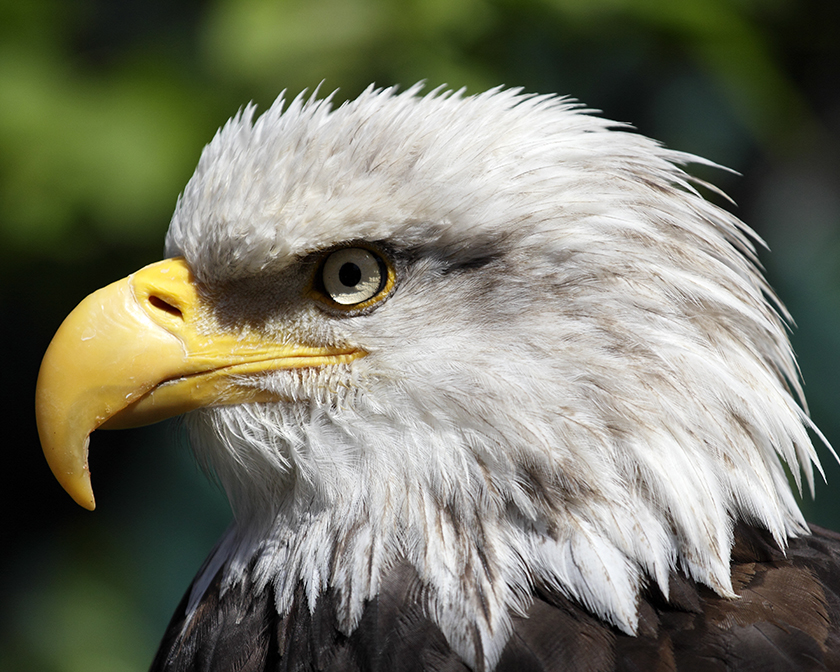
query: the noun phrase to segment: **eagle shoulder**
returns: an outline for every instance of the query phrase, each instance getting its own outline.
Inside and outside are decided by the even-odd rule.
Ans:
[[[513,617],[513,629],[494,672],[534,671],[605,672],[638,670],[707,672],[840,669],[840,535],[812,525],[810,535],[791,539],[784,553],[766,532],[741,524],[736,528],[731,567],[733,583],[739,598],[727,599],[677,573],[671,575],[668,600],[651,584],[639,599],[640,630],[637,636],[629,635],[591,615],[583,606],[555,591],[537,585],[527,614]],[[311,610],[302,587],[296,593],[291,607],[284,615],[277,612],[271,583],[258,593],[247,575],[238,583],[223,590],[220,570],[191,614],[187,614],[189,590],[171,622],[152,666],[152,672],[262,672],[270,670],[376,672],[389,670],[466,672],[470,669],[450,647],[436,624],[424,613],[422,581],[407,562],[384,574],[380,593],[366,605],[358,626],[350,633],[343,633],[338,625],[336,597],[326,590]]]

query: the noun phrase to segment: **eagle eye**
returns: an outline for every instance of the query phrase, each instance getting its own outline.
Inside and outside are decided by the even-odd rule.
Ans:
[[[345,247],[333,251],[327,254],[319,270],[319,276],[316,280],[316,287],[322,291],[326,298],[342,307],[355,309],[365,307],[384,297],[393,285],[393,272],[384,259],[373,250],[361,247]]]

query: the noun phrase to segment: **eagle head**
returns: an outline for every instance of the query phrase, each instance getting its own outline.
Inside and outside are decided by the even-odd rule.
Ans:
[[[39,424],[44,450],[57,477],[79,503],[92,508],[86,438],[94,428],[139,425],[182,413],[196,457],[226,490],[235,519],[191,588],[193,610],[215,576],[225,591],[248,579],[259,591],[270,587],[281,615],[301,590],[311,608],[330,590],[340,630],[350,633],[392,569],[407,564],[417,575],[417,599],[449,643],[469,664],[493,666],[509,637],[512,617],[527,612],[535,588],[559,592],[628,634],[637,632],[639,591],[654,585],[667,599],[670,574],[680,572],[727,598],[734,595],[728,567],[736,522],[768,529],[778,544],[807,531],[782,465],[812,485],[815,455],[781,307],[756,266],[753,233],[735,217],[704,198],[681,166],[702,160],[666,148],[561,98],[498,89],[474,96],[415,87],[403,92],[372,89],[336,108],[329,98],[281,98],[259,118],[250,105],[227,123],[206,148],[175,209],[166,241],[165,259],[93,295],[69,316],[45,357],[38,388]]]

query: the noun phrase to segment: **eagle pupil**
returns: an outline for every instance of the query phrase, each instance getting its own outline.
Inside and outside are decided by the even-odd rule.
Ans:
[[[347,287],[353,287],[357,285],[361,279],[361,269],[355,263],[347,262],[340,267],[338,275],[340,282]]]

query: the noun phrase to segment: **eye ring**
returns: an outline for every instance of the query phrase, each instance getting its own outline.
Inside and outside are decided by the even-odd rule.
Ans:
[[[322,294],[320,298],[332,306],[346,310],[358,310],[372,305],[388,295],[394,286],[394,270],[377,251],[371,248],[355,245],[336,249],[327,253],[317,271],[313,289]]]

